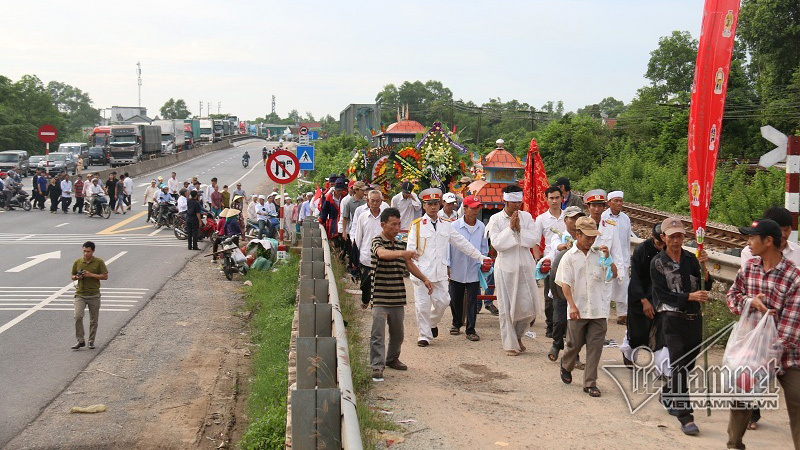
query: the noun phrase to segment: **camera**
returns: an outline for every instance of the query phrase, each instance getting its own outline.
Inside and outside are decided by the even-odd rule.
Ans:
[[[84,273],[84,270],[82,269],[77,271],[76,275],[78,278],[82,278]]]

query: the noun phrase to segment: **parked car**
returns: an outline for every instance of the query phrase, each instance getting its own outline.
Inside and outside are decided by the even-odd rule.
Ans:
[[[83,159],[83,165],[82,169],[87,169],[89,165],[89,149],[88,144],[84,143],[63,143],[59,145],[58,153],[65,152],[72,153],[74,156],[74,160],[77,161],[80,155]]]
[[[29,164],[29,157],[27,151],[19,150],[10,150],[6,151],[0,152],[0,171],[15,170],[21,177],[27,177],[28,173],[30,169]]]
[[[35,174],[36,169],[39,167],[39,163],[44,160],[45,156],[46,155],[34,155],[29,157],[29,169],[28,173],[31,175]]]
[[[39,162],[39,168],[46,170],[49,175],[54,175],[62,173],[68,173],[74,176],[77,172],[77,157],[71,153],[63,152],[52,152],[44,160]]]
[[[89,150],[89,165],[109,165],[109,154],[104,147],[91,147]]]

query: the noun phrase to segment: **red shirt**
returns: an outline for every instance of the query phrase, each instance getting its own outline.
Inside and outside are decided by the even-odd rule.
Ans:
[[[783,348],[781,363],[783,369],[794,367],[800,367],[800,331],[800,270],[784,257],[776,266],[768,272],[764,272],[761,258],[752,258],[744,268],[740,269],[733,284],[727,294],[728,305],[733,314],[741,315],[746,299],[760,294],[764,294],[763,302],[767,307],[776,311],[776,320],[779,340]]]

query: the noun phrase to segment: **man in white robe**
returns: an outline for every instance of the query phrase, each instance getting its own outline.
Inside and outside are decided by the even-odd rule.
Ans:
[[[497,254],[494,269],[495,290],[499,315],[502,344],[509,356],[515,356],[526,349],[521,340],[529,325],[541,312],[542,308],[537,285],[534,277],[535,263],[530,250],[539,243],[535,240],[534,221],[530,213],[520,210],[522,203],[522,189],[514,185],[509,185],[504,190],[505,208],[491,217],[486,228],[487,235]]]
[[[622,210],[624,192],[620,191],[613,191],[608,194],[608,208],[601,214],[601,226],[612,229],[620,244],[621,260],[615,260],[619,274],[617,278],[611,285],[611,294],[610,299],[616,303],[617,323],[624,325],[626,321],[628,308],[627,295],[630,279],[629,272],[631,252],[629,247],[632,234],[630,218]]]

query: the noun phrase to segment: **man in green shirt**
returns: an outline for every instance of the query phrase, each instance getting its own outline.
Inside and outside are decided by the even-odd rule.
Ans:
[[[75,327],[77,344],[70,348],[77,350],[85,346],[83,318],[85,309],[88,305],[90,317],[90,329],[88,347],[93,350],[97,328],[101,297],[100,290],[100,280],[108,280],[108,272],[105,264],[102,259],[94,257],[95,243],[88,241],[83,244],[83,257],[76,260],[73,264],[71,272],[71,279],[78,282],[75,289],[74,310]]]

